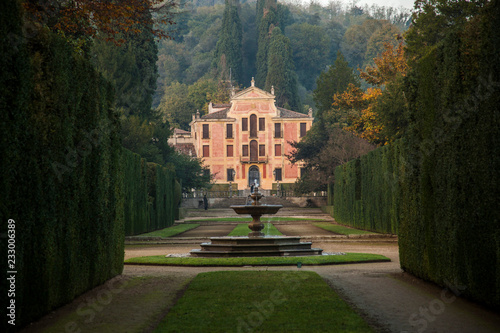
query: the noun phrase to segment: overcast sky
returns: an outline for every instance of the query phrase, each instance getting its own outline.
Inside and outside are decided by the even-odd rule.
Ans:
[[[390,6],[395,7],[397,8],[401,6],[410,9],[414,8],[413,7],[414,0],[360,0],[358,5],[370,4],[368,5],[375,4],[376,4],[380,6]],[[320,1],[324,1],[328,4],[328,1],[322,0]]]
[[[401,6],[408,8],[408,9],[412,9],[413,7],[414,0],[358,0],[358,6],[362,6],[365,4],[376,4],[380,6],[391,6],[397,8]],[[322,4],[326,4],[331,1],[329,0],[315,0]],[[343,4],[347,4],[352,2],[352,0],[342,0]],[[309,0],[302,0],[302,3],[308,3],[311,1]],[[287,2],[287,0],[282,0],[283,2]]]

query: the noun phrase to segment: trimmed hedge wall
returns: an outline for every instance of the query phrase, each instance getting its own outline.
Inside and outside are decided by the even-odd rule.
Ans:
[[[396,144],[391,147],[386,146],[375,150],[357,159],[336,168],[333,200],[334,204],[333,215],[338,223],[344,224],[367,230],[384,233],[397,234],[398,230],[398,219],[399,207],[398,194],[399,186],[398,182],[399,158],[398,152],[400,144]],[[331,200],[331,192],[329,192],[329,200]]]
[[[15,249],[15,266],[7,268],[7,260],[2,260],[2,272],[15,271],[15,297],[2,297],[4,310],[15,299],[15,326],[9,325],[6,316],[2,322],[3,331],[16,331],[90,289],[121,273],[123,269],[125,220],[133,220],[132,228],[141,229],[141,221],[153,221],[149,228],[173,224],[176,183],[173,178],[173,172],[157,165],[148,165],[135,154],[123,151],[120,141],[120,122],[113,110],[114,96],[113,88],[93,67],[91,63],[79,54],[62,38],[45,30],[27,30],[29,39],[23,33],[19,1],[0,1],[0,66],[2,70],[0,77],[0,200],[1,234],[8,234],[8,225],[15,225]],[[0,284],[7,295],[9,288],[5,274]],[[1,248],[7,254],[7,238],[0,238]]]
[[[500,70],[497,57],[500,53],[500,40],[496,24],[500,24],[500,9],[497,4],[496,10],[486,9],[492,15],[484,20],[478,41],[473,36],[473,42],[479,44],[469,52],[464,52],[471,41],[461,32],[451,32],[445,40],[420,61],[409,78],[409,89],[410,111],[416,122],[406,139],[406,157],[409,171],[402,177],[406,188],[401,194],[402,201],[399,238],[401,268],[424,279],[433,281],[443,286],[460,286],[463,294],[500,310],[500,124],[499,117],[500,95]],[[471,62],[475,67],[476,72],[471,72]]]
[[[414,67],[407,77],[406,96],[409,102],[412,125],[403,139],[390,147],[383,147],[336,169],[334,216],[339,222],[376,231],[398,232],[401,268],[421,278],[458,291],[463,295],[499,310],[500,306],[500,125],[499,117],[500,99],[500,35],[497,28],[500,23],[500,10],[498,2],[487,6],[480,20],[468,24],[477,24],[478,33],[471,36],[461,31],[452,31]]]
[[[130,236],[144,233],[164,228],[173,225],[174,221],[179,214],[179,203],[181,199],[180,185],[175,179],[175,171],[154,163],[149,163],[138,155],[124,148],[123,147],[122,163],[124,170],[125,179],[124,184],[124,194],[125,235]]]
[[[2,78],[0,82],[1,128],[1,161],[0,208],[2,233],[7,233],[7,220],[15,220],[15,269],[8,269],[17,271],[15,285],[16,327],[8,326],[8,330],[16,330],[122,272],[124,255],[123,206],[122,186],[123,174],[120,165],[119,119],[112,109],[114,95],[112,87],[93,68],[90,62],[80,56],[60,37],[43,30],[28,40],[23,37],[17,2],[13,1],[2,2],[1,15]],[[1,238],[2,250],[7,253],[6,238]],[[2,290],[7,291],[6,279],[2,277]],[[4,297],[3,308],[10,299]],[[3,273],[7,271],[3,260]],[[1,325],[7,325],[5,317]]]

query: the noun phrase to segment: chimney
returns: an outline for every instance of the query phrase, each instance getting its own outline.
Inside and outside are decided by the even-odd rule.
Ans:
[[[313,111],[312,108],[309,108],[308,113],[308,115],[311,119],[313,115]]]

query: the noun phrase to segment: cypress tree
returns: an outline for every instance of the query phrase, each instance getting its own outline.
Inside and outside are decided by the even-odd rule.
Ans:
[[[267,74],[267,64],[268,52],[271,36],[271,32],[273,28],[279,25],[277,11],[277,0],[259,0],[257,3],[257,11],[256,22],[258,29],[257,61],[256,66],[257,71],[255,79],[256,81],[256,85],[261,87],[265,85]]]
[[[225,8],[223,16],[223,21],[219,39],[216,46],[215,59],[215,66],[219,75],[223,79],[229,78],[229,72],[231,69],[231,79],[239,84],[243,74],[242,63],[242,27],[239,15],[239,0],[225,0]]]
[[[297,79],[296,72],[295,74],[291,47],[289,39],[283,35],[280,28],[278,27],[273,29],[269,46],[267,64],[267,72],[265,89],[269,91],[273,85],[274,86],[277,105],[287,108],[291,108],[297,111],[301,111],[301,104],[298,96]]]

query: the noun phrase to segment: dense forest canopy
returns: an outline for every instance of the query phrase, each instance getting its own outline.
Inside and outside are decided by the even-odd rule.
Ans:
[[[201,160],[186,161],[166,143],[172,128],[188,129],[192,114],[196,112],[206,113],[208,102],[224,103],[228,101],[230,90],[245,88],[255,76],[257,86],[268,91],[274,88],[278,106],[306,113],[312,106],[317,121],[335,125],[340,124],[358,136],[379,144],[386,142],[386,135],[370,117],[373,107],[365,105],[369,98],[375,100],[385,88],[358,75],[377,64],[374,59],[391,45],[394,49],[399,43],[398,39],[409,23],[410,13],[407,9],[378,6],[357,6],[356,2],[344,3],[338,0],[322,5],[313,1],[307,4],[269,0],[246,1],[242,0],[194,1],[128,0],[118,3],[105,3],[95,0],[80,0],[60,6],[54,6],[47,1],[40,2],[41,6],[26,6],[27,13],[33,13],[31,19],[45,25],[63,35],[79,53],[92,60],[95,66],[115,88],[115,109],[120,112],[122,141],[124,146],[151,161],[163,164],[173,163],[186,188],[199,186],[208,179],[195,184],[189,181],[202,174]],[[328,74],[341,71],[353,76],[341,84],[356,83],[347,95],[332,96],[345,92],[328,89],[334,84]],[[318,124],[313,132],[323,133],[330,125]],[[178,171],[192,169],[192,177],[182,176]],[[70,25],[76,16],[83,22],[80,26]],[[399,87],[390,82],[387,90],[397,92]],[[128,8],[134,8],[133,15],[125,13]],[[337,99],[339,108],[332,104]],[[353,98],[361,100],[350,103]],[[193,167],[186,165],[192,161]],[[324,93],[323,99],[317,97]]]
[[[240,88],[248,87],[252,77],[261,78],[260,89],[277,83],[266,82],[268,65],[267,50],[273,29],[278,26],[291,47],[291,60],[287,68],[294,68],[293,76],[297,78],[297,86],[283,89],[297,91],[297,101],[290,102],[290,98],[283,99],[289,107],[298,108],[294,111],[305,112],[311,107],[316,111],[313,95],[317,77],[334,63],[339,51],[351,67],[355,69],[373,65],[373,58],[382,53],[387,42],[397,45],[396,37],[408,28],[411,14],[409,9],[373,5],[357,6],[353,2],[332,1],[325,6],[313,1],[305,5],[299,2],[253,1],[195,0],[193,1],[181,1],[174,11],[173,19],[177,24],[165,27],[173,39],[158,41],[158,77],[156,93],[153,100],[153,107],[163,110],[172,109],[166,104],[174,99],[181,107],[178,111],[182,119],[177,120],[175,115],[169,114],[165,115],[175,125],[187,129],[185,120],[189,114],[196,112],[190,100],[181,101],[184,95],[187,100],[189,94],[173,96],[179,84],[188,89],[202,81],[206,87],[213,90],[213,86],[219,85],[220,75],[221,44],[231,45],[232,50],[225,50],[229,57],[226,64],[236,58],[241,59],[230,72],[234,73],[231,84]],[[241,25],[241,30],[233,33],[241,37],[241,53],[227,35],[228,17],[223,17],[228,2],[232,8],[237,7],[237,11],[231,10],[235,28]],[[266,45],[262,47],[262,39],[267,39]],[[205,95],[209,97],[213,92],[207,91]],[[197,106],[203,114],[203,105]],[[363,88],[371,86],[363,82]],[[290,77],[290,72],[282,75]],[[227,81],[228,74],[223,79]]]

